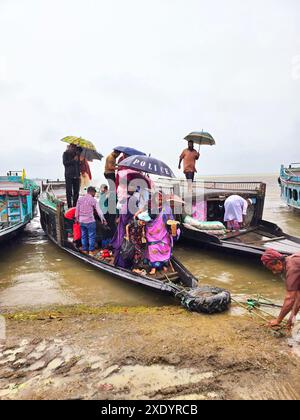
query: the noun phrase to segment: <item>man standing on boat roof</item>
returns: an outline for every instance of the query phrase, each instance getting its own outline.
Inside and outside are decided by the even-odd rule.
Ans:
[[[300,253],[295,254],[287,257],[272,249],[268,249],[264,253],[261,258],[262,263],[274,274],[281,274],[284,276],[285,280],[286,293],[284,302],[280,313],[277,319],[272,320],[269,324],[271,327],[275,326],[279,326],[287,314],[291,311],[291,314],[287,324],[289,328],[292,326],[300,309]]]
[[[66,191],[68,209],[76,206],[79,195],[80,183],[80,162],[77,145],[71,144],[67,146],[67,150],[63,154],[63,163],[65,167],[65,173]]]
[[[179,161],[178,169],[181,169],[181,163],[183,159],[184,169],[184,173],[186,177],[187,180],[191,180],[193,183],[195,174],[197,172],[196,167],[196,162],[199,158],[200,157],[200,153],[195,150],[194,147],[194,142],[190,140],[189,142],[188,140],[188,148],[184,149],[180,156]]]
[[[80,197],[77,203],[75,215],[75,220],[80,223],[81,231],[82,251],[91,255],[93,255],[95,250],[96,232],[96,223],[94,215],[94,211],[96,211],[102,223],[106,225],[107,223],[101,210],[98,202],[95,198],[96,190],[94,187],[90,186],[87,190],[87,194]]]

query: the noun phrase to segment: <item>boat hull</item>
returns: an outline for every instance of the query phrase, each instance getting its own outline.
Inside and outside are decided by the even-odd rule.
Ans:
[[[90,265],[102,272],[108,273],[116,277],[136,285],[140,285],[160,292],[175,297],[183,306],[192,311],[213,314],[211,313],[222,312],[228,309],[231,301],[231,297],[229,292],[223,289],[216,288],[209,286],[199,286],[197,280],[176,258],[172,257],[171,262],[173,266],[173,271],[154,277],[147,275],[140,275],[129,270],[117,267],[103,260],[89,256],[80,252],[69,239],[64,228],[64,211],[63,204],[58,202],[54,205],[50,203],[47,198],[46,202],[39,200],[40,217],[42,228],[51,240],[64,251],[85,263]]]
[[[110,274],[116,277],[129,281],[129,282],[146,286],[152,289],[159,290],[166,293],[173,294],[179,290],[174,283],[171,285],[162,281],[133,273],[132,271],[117,267],[107,263],[99,261],[93,258],[83,254],[74,248],[72,244],[65,239],[62,244],[60,242],[62,238],[60,234],[56,230],[61,228],[57,220],[58,216],[55,210],[39,201],[40,218],[42,227],[45,232],[52,241],[64,251],[72,255],[83,262],[88,264],[99,270]],[[173,257],[172,262],[175,270],[183,277],[186,287],[193,288],[198,286],[197,280],[177,259]]]
[[[19,225],[13,226],[4,230],[5,231],[0,232],[0,245],[4,244],[13,239],[17,236],[21,234],[25,228],[28,223],[28,222],[24,223]]]
[[[242,232],[231,238],[221,239],[215,236],[199,232],[195,229],[190,229],[185,226],[182,227],[182,239],[186,242],[192,243],[211,249],[227,253],[260,259],[262,255],[269,247],[277,250],[285,255],[289,255],[300,252],[300,238],[289,235],[285,233],[276,225],[267,221],[262,220],[257,226],[253,226],[246,232]],[[258,238],[266,238],[260,240]],[[255,235],[255,240],[252,239]]]
[[[280,172],[279,183],[281,189],[281,197],[284,202],[290,207],[298,211],[300,210],[300,164],[292,164],[288,167],[284,167],[282,164]]]

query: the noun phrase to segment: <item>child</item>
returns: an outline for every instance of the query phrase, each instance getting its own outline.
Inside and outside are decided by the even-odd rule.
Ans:
[[[141,268],[143,263],[144,257],[146,240],[145,233],[145,229],[146,223],[151,221],[150,215],[146,212],[142,212],[137,216],[138,220],[134,219],[131,223],[126,226],[126,234],[125,238],[133,244],[134,244],[135,248],[133,259],[133,267],[132,271],[138,273],[142,272]]]

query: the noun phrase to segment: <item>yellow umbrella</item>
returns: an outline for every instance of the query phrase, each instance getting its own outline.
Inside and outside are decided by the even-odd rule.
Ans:
[[[93,143],[80,137],[72,136],[67,136],[60,140],[67,143],[76,145],[76,146],[96,151],[96,148]]]
[[[101,160],[103,156],[101,153],[97,152],[96,148],[93,143],[80,137],[72,136],[67,136],[60,140],[62,141],[71,144],[73,144],[83,149],[82,156],[84,156],[87,160],[91,161],[95,159]]]

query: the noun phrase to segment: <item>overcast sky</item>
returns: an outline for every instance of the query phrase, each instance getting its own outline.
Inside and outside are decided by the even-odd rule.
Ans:
[[[58,140],[67,135],[78,135],[93,141],[102,154],[107,155],[113,146],[122,145],[136,147],[163,160],[175,170],[178,164],[178,157],[185,145],[182,138],[191,131],[204,129],[215,137],[217,145],[213,147],[203,147],[198,167],[198,174],[261,173],[278,171],[281,163],[300,161],[300,2],[296,0],[150,0],[0,0],[0,86],[1,150],[0,173],[25,167],[29,176],[37,177],[63,177],[61,156],[66,146]],[[103,172],[104,161],[92,166],[98,173]]]

